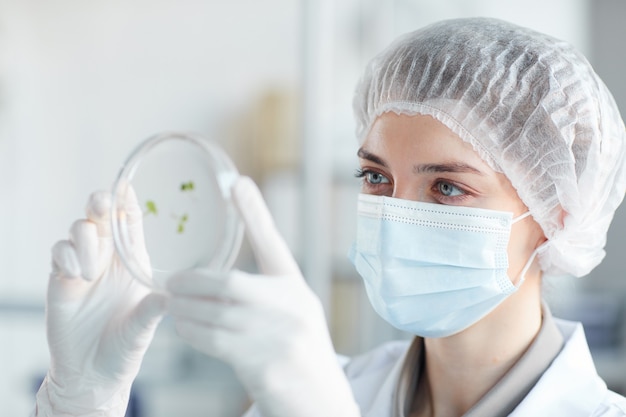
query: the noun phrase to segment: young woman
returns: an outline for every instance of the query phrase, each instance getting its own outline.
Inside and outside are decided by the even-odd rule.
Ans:
[[[390,343],[341,365],[335,357],[319,301],[308,288],[288,250],[277,232],[256,186],[247,178],[239,179],[232,191],[259,263],[260,275],[234,271],[222,274],[186,273],[169,280],[170,297],[165,301],[132,287],[125,270],[97,265],[115,265],[116,258],[96,236],[106,237],[106,199],[93,199],[85,229],[73,228],[74,240],[55,246],[48,315],[49,338],[63,331],[62,345],[51,344],[53,364],[79,361],[82,367],[52,367],[38,397],[39,415],[122,415],[128,391],[165,302],[181,337],[200,350],[230,363],[255,403],[246,416],[439,417],[480,416],[626,416],[626,399],[609,391],[595,371],[581,325],[553,318],[541,297],[541,280],[550,275],[584,276],[602,260],[607,228],[626,191],[626,132],[611,95],[585,59],[569,45],[539,33],[498,20],[477,18],[441,22],[401,37],[370,62],[355,94],[362,190],[358,203],[358,233],[349,255],[364,281],[372,306],[389,323],[416,336],[411,342]],[[112,320],[104,329],[80,326],[78,306],[94,306],[105,289],[108,301],[116,291],[135,301],[124,303],[124,314],[96,309],[98,322]],[[92,289],[69,298],[69,283],[78,281]],[[68,340],[81,340],[76,350]]]
[[[363,194],[359,200],[359,229],[352,258],[363,279],[374,309],[393,326],[418,335],[409,348],[394,353],[376,352],[367,356],[363,364],[348,365],[348,373],[366,374],[382,358],[396,367],[379,381],[381,387],[393,385],[393,401],[375,397],[388,416],[554,416],[626,415],[625,399],[610,393],[595,372],[580,324],[554,320],[541,299],[541,279],[551,275],[584,276],[602,260],[608,226],[626,191],[626,136],[621,118],[609,92],[587,62],[572,46],[536,32],[492,19],[463,19],[442,22],[401,37],[368,65],[355,97]]]

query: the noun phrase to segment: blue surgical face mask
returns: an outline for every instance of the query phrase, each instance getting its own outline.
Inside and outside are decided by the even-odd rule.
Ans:
[[[418,202],[386,197],[360,194],[358,203],[357,238],[348,255],[364,281],[366,290],[372,306],[385,320],[398,329],[424,337],[444,337],[460,332],[483,318],[520,286],[537,250],[532,254],[523,270],[516,287],[507,275],[508,263],[507,247],[512,224],[528,215],[527,213],[514,219],[512,213],[492,210]]]

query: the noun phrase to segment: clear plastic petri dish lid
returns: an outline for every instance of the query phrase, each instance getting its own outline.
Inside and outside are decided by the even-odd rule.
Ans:
[[[235,166],[224,151],[217,145],[196,134],[177,132],[165,132],[149,138],[140,144],[130,155],[120,171],[112,192],[111,225],[115,249],[122,262],[134,278],[152,289],[164,289],[166,280],[178,272],[194,269],[221,271],[229,269],[234,262],[240,249],[243,235],[243,225],[231,199],[230,188],[239,175]]]

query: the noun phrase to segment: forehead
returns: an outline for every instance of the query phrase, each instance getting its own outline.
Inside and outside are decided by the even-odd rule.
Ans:
[[[486,173],[494,172],[473,148],[471,144],[464,141],[442,123],[430,116],[422,115],[406,115],[387,112],[377,118],[362,145],[362,149],[368,153],[379,157],[389,164],[400,164],[404,163],[413,164],[453,163],[461,163],[470,165]]]

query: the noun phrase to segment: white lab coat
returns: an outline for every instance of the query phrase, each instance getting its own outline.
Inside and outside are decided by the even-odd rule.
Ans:
[[[564,339],[564,345],[562,350],[529,393],[509,416],[513,417],[626,417],[626,398],[609,391],[601,378],[597,375],[581,324],[555,319],[556,324]],[[410,342],[391,342],[371,352],[351,360],[345,368],[356,399],[361,408],[362,417],[392,417],[394,393],[403,361]]]
[[[559,354],[525,398],[509,416],[514,417],[626,417],[626,398],[608,390],[603,380],[597,375],[581,324],[555,319],[556,324],[564,339],[564,346]],[[344,367],[363,417],[392,417],[394,393],[404,359],[410,343],[409,341],[387,343],[372,351],[348,361]],[[254,407],[247,412],[244,417],[262,417]]]

